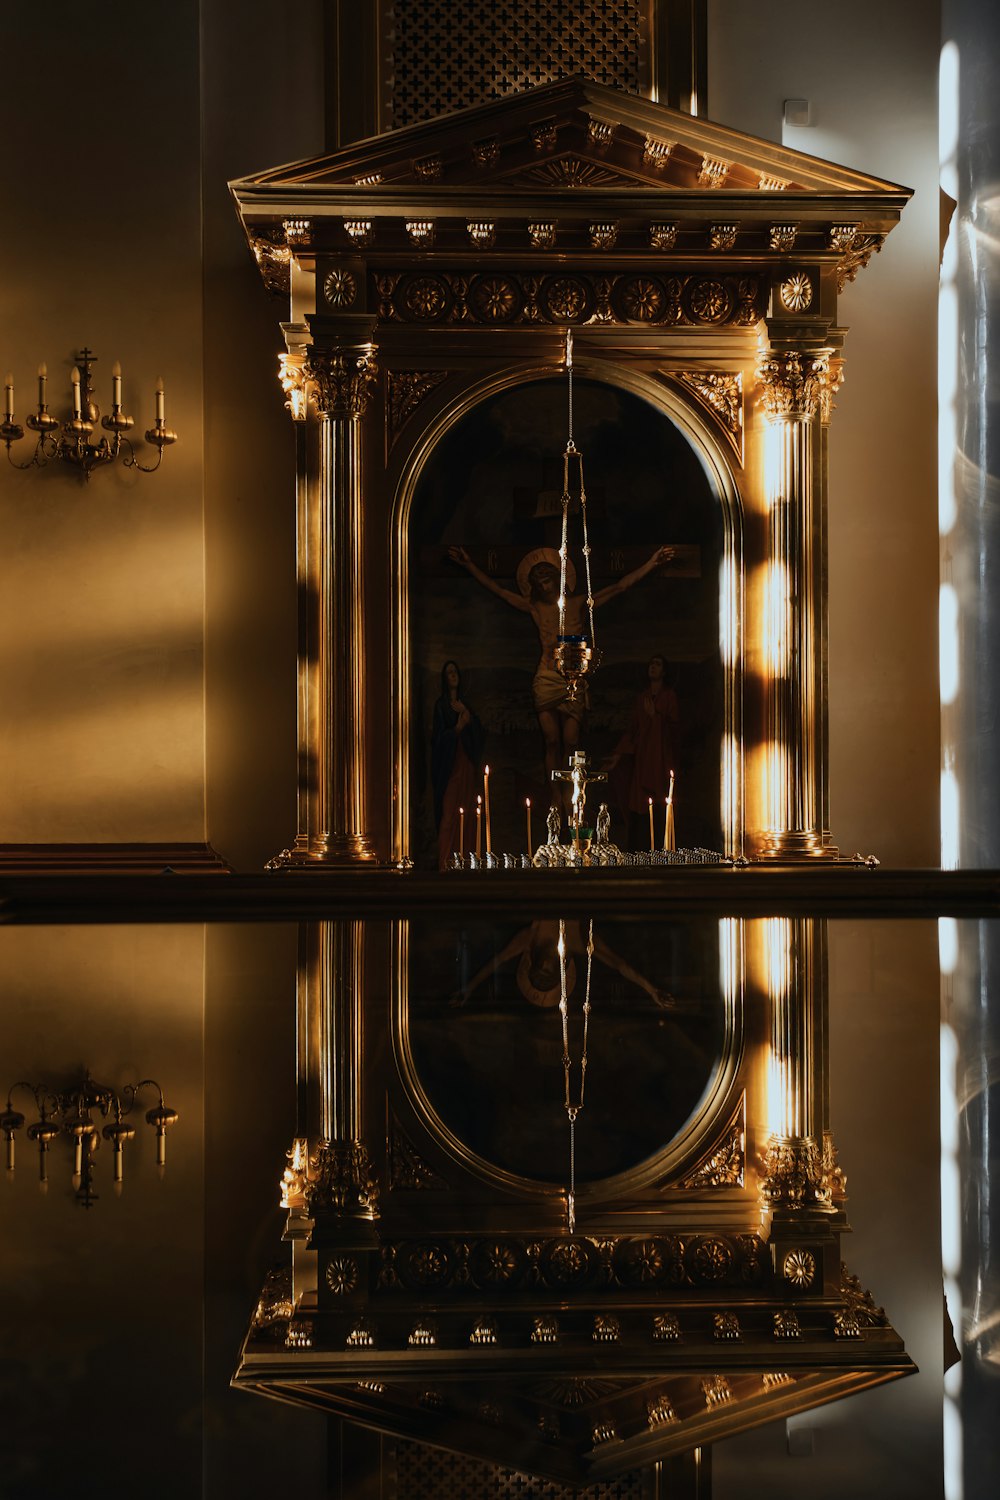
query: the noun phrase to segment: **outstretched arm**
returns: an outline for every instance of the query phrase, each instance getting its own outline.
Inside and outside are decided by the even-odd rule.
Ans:
[[[599,591],[594,597],[595,607],[601,605],[630,588],[664,563],[672,560],[676,555],[677,550],[674,546],[664,545],[657,549],[645,563],[616,582]]]
[[[528,601],[521,595],[503,587],[481,570],[472,560],[464,547],[452,546],[447,550],[451,560],[466,568],[473,578],[486,588],[509,604],[523,612],[528,612],[530,608]]]
[[[462,989],[454,993],[448,1003],[454,1008],[463,1005],[487,978],[498,971],[507,962],[514,957],[518,957],[529,948],[532,929],[530,925],[516,935],[501,952],[490,958]]]

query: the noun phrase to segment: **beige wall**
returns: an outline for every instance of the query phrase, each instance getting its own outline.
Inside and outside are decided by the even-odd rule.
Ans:
[[[115,468],[84,481],[65,464],[18,474],[4,462],[0,471],[0,643],[2,719],[0,730],[0,841],[197,840],[204,837],[203,617],[200,148],[198,114],[198,5],[186,0],[156,12],[111,0],[99,14],[62,4],[45,11],[19,0],[5,7],[0,62],[5,130],[4,230],[0,244],[0,364],[15,375],[16,411],[21,424],[36,394],[36,365],[48,363],[51,409],[64,420],[69,414],[69,372],[84,343],[98,352],[96,399],[109,410],[111,364],[122,361],[124,401],[140,433],[152,424],[154,381],[165,378],[168,418],[181,437],[155,477]],[[29,433],[13,452],[23,460],[33,441]]]
[[[937,552],[936,511],[936,303],[938,219],[936,105],[939,7],[929,2],[790,6],[773,0],[710,0],[709,114],[720,121],[781,141],[783,99],[807,98],[815,125],[784,131],[784,144],[914,188],[914,196],[881,253],[845,292],[839,317],[847,327],[845,380],[830,429],[830,745],[832,828],[843,853],[874,852],[889,866],[938,863]],[[748,1465],[756,1488],[772,1497],[849,1494],[856,1500],[904,1494],[929,1500],[941,1493],[941,1284],[938,1219],[938,978],[934,924],[832,923],[831,928],[831,1097],[834,1132],[847,1175],[853,1237],[846,1243],[847,1262],[884,1305],[922,1373],[903,1382],[795,1419],[812,1432],[813,1457],[790,1458],[781,1426],[718,1446],[713,1458],[717,1500],[746,1496]]]

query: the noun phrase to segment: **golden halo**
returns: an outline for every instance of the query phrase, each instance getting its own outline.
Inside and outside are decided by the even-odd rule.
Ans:
[[[531,1004],[541,1008],[552,1008],[559,1004],[561,997],[561,987],[558,979],[550,989],[544,990],[538,989],[530,981],[531,963],[530,950],[522,954],[517,966],[516,979],[519,990]],[[576,967],[572,956],[567,956],[565,965],[566,969],[566,990],[568,995],[573,991],[576,981]]]
[[[557,550],[550,547],[540,547],[526,554],[519,564],[516,573],[516,580],[520,591],[526,599],[530,596],[529,574],[535,565],[542,562],[548,562],[560,572],[560,558]],[[571,559],[567,558],[566,571],[566,585],[568,594],[574,593],[576,586],[576,571]]]

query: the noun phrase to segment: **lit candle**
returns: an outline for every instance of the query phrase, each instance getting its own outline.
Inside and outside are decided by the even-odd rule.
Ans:
[[[651,852],[655,849],[653,798],[649,796],[648,803],[649,829],[650,847]]]
[[[158,377],[156,384],[155,409],[156,422],[163,422],[165,414],[164,405],[164,385],[162,377]]]
[[[458,852],[464,856],[464,830],[465,814],[464,807],[459,807],[459,829]]]
[[[5,418],[7,422],[12,422],[14,414],[14,395],[13,376],[10,372],[6,377],[5,388]]]
[[[47,379],[47,365],[43,361],[38,368],[38,405],[40,414],[46,410],[47,397],[46,393]]]
[[[122,386],[121,375],[121,367],[120,362],[115,361],[112,367],[112,404],[115,409],[120,409],[121,405]]]
[[[475,852],[478,860],[481,856],[482,807],[482,796],[477,794],[476,826]]]
[[[81,418],[81,404],[80,373],[78,368],[74,367],[71,374],[73,409],[75,419]]]
[[[484,768],[485,819],[486,848],[487,856],[492,852],[489,785],[489,767],[487,764]]]
[[[527,852],[530,858],[532,855],[532,840],[531,817],[531,802],[530,798],[525,798],[526,816]]]
[[[668,794],[665,800],[665,823],[663,847],[664,851],[672,851],[676,848],[674,825],[674,819],[672,802],[674,787],[674,773],[671,769]]]

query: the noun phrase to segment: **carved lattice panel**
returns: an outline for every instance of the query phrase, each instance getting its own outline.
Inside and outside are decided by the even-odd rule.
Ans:
[[[392,1444],[396,1483],[391,1500],[651,1500],[650,1475],[636,1472],[581,1490],[467,1457],[407,1441]]]
[[[593,81],[637,93],[647,88],[646,41],[651,0],[512,0],[392,0],[387,5],[385,63],[390,124],[396,128],[574,74],[582,74]]]

